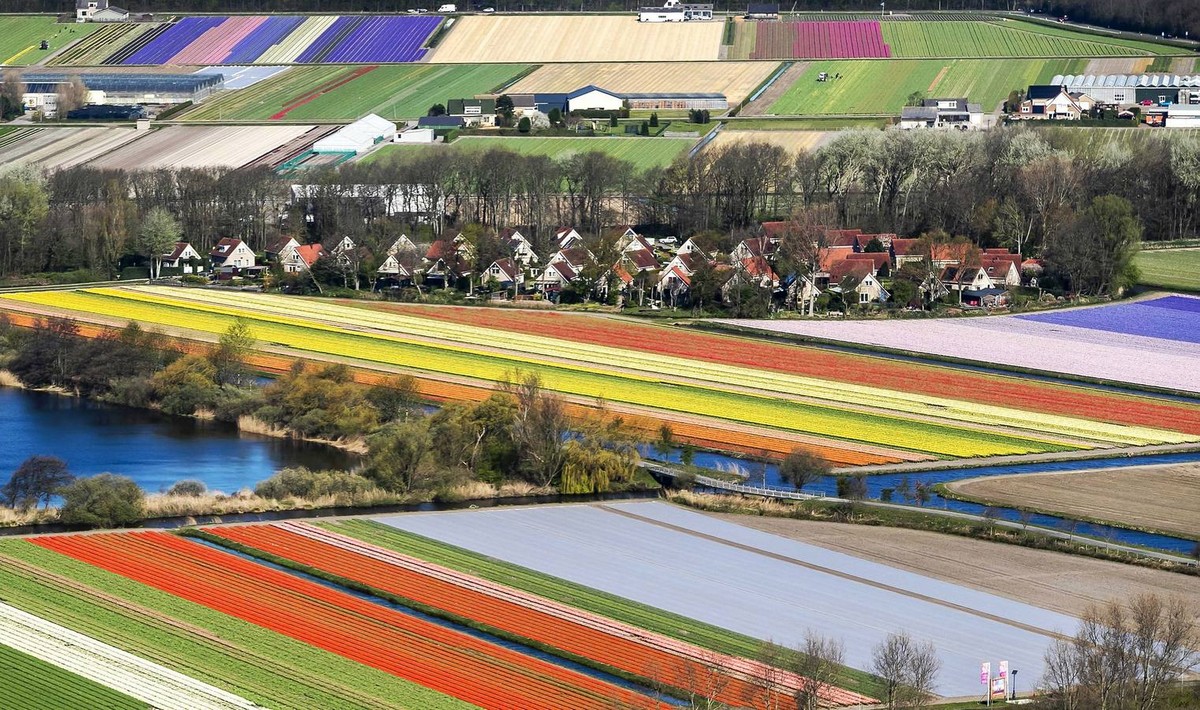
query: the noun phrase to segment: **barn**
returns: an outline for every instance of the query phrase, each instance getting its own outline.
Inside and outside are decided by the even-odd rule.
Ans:
[[[312,147],[313,153],[362,153],[379,143],[394,140],[396,135],[396,125],[388,120],[373,114],[367,116],[358,120],[315,142]]]
[[[594,85],[588,85],[567,94],[567,103],[569,111],[590,110],[601,110],[616,111],[624,108],[625,96],[601,88]]]
[[[1177,103],[1184,104],[1200,104],[1200,75],[1142,74],[1083,74],[1079,75],[1056,75],[1050,84],[1065,86],[1070,93],[1085,93],[1100,104],[1127,106],[1148,101],[1155,104]]]
[[[588,85],[567,94],[569,111],[594,110],[616,111],[625,108],[636,110],[689,110],[693,109],[724,110],[730,108],[725,94],[715,93],[691,92],[617,93],[592,85]]]

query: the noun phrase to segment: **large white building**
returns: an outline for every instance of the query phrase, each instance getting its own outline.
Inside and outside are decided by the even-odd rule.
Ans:
[[[397,132],[395,123],[374,114],[369,115],[354,122],[315,142],[312,147],[313,153],[363,153],[378,143],[394,141]]]
[[[1200,104],[1200,75],[1146,74],[1081,74],[1077,75],[1056,75],[1049,84],[1065,87],[1069,93],[1084,93],[1100,104],[1127,106],[1149,102],[1156,104]]]
[[[641,7],[638,11],[638,21],[659,23],[666,22],[706,21],[713,19],[713,4],[705,3],[685,3],[680,0],[667,0],[662,7]]]

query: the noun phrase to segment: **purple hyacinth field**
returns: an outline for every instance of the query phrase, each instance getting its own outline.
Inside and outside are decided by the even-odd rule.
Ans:
[[[1023,316],[989,316],[910,320],[853,320],[832,322],[817,320],[736,320],[733,324],[818,339],[872,346],[979,362],[1078,376],[1107,381],[1200,393],[1200,299],[1182,296],[1166,296],[1155,299]]]
[[[847,58],[886,58],[891,56],[889,45],[884,42],[880,23],[876,21],[794,21],[790,22],[766,22],[757,24],[755,50],[750,54],[750,59],[782,59],[795,58],[818,59]]]
[[[254,64],[262,59],[263,63],[399,63],[420,61],[428,51],[422,47],[443,20],[438,16],[377,15],[373,16],[304,17],[288,16],[191,17],[182,19],[119,62],[128,65],[183,64],[188,65]]]
[[[1181,341],[1200,344],[1200,299],[1181,296],[1169,296],[1140,302],[1114,305],[1101,308],[1088,308],[1022,316],[1023,320],[1147,337]]]

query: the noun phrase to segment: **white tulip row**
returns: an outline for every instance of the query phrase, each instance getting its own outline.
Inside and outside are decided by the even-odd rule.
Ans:
[[[241,710],[261,707],[249,700],[207,684],[13,607],[0,603],[0,644],[6,645],[135,698],[161,710]]]

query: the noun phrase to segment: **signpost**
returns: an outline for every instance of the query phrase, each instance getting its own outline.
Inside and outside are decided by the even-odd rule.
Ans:
[[[993,699],[1007,700],[1009,685],[1009,664],[1006,660],[999,662],[997,676],[992,676],[992,662],[982,662],[980,666],[980,683],[985,689],[985,704],[990,707]]]
[[[991,694],[990,690],[991,680],[991,662],[982,662],[980,669],[980,682],[985,688],[986,698],[986,702],[989,707],[991,704]]]

